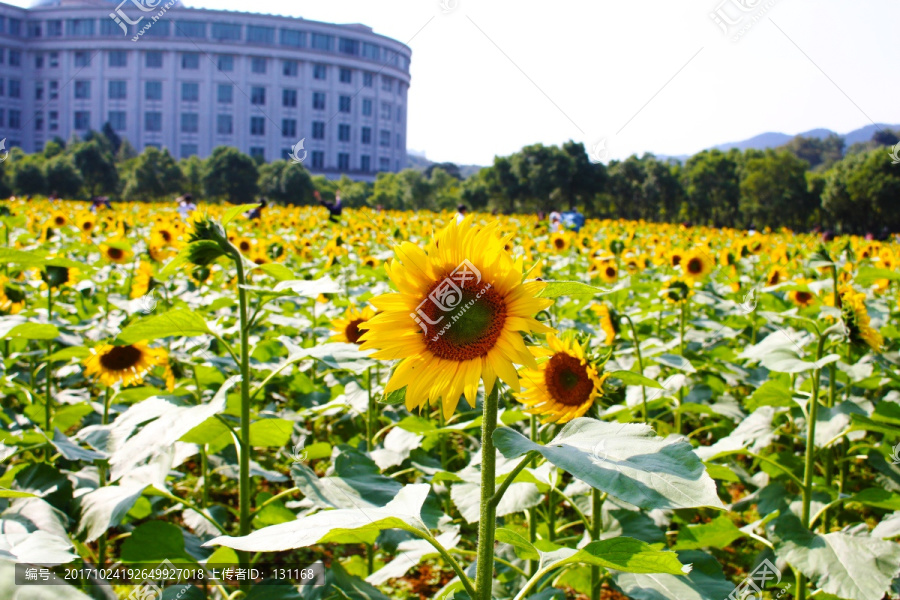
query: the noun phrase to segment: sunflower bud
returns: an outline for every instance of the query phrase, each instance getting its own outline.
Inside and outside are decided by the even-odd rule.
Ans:
[[[222,256],[231,255],[235,250],[230,243],[221,224],[211,219],[204,218],[194,223],[194,228],[189,238],[188,260],[192,263],[199,266],[207,266]]]

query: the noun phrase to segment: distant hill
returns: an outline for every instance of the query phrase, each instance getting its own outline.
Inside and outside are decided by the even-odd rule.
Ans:
[[[767,132],[742,141],[722,144],[713,147],[724,152],[732,148],[736,148],[742,151],[749,149],[763,150],[783,146],[797,136],[776,132]],[[845,134],[839,134],[828,129],[820,128],[797,134],[803,137],[824,139],[831,135],[839,135],[844,138],[846,148],[856,143],[865,142],[870,140],[879,127],[883,129],[899,129],[900,125],[877,124],[879,125],[869,125]]]
[[[408,154],[407,157],[407,168],[413,169],[424,173],[431,165],[436,163],[420,155]],[[481,170],[484,167],[476,165],[457,165],[461,176],[465,179]]]

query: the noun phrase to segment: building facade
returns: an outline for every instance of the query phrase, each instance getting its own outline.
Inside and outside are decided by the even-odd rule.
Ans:
[[[28,152],[40,151],[47,141],[100,129],[107,123],[139,151],[148,146],[167,148],[174,157],[208,156],[216,146],[231,146],[267,161],[296,157],[314,174],[372,180],[378,171],[399,171],[406,167],[406,127],[411,49],[360,24],[337,25],[290,17],[181,7],[172,0],[126,0],[119,5],[103,0],[48,0],[26,9],[0,3],[0,138]]]

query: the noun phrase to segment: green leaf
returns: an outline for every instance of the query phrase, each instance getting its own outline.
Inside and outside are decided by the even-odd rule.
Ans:
[[[243,537],[219,536],[207,542],[203,546],[221,545],[240,550],[255,552],[274,552],[295,549],[337,540],[347,544],[353,538],[359,543],[372,543],[383,529],[400,529],[419,536],[428,531],[421,517],[422,508],[430,489],[429,484],[413,484],[403,487],[385,507],[348,508],[324,511],[289,522],[263,528]]]
[[[792,392],[786,383],[780,380],[772,379],[767,381],[756,390],[745,402],[745,408],[751,412],[762,406],[783,407],[788,407],[793,406],[793,401]]]
[[[162,521],[155,520],[144,523],[135,528],[129,537],[122,543],[120,557],[123,562],[130,563],[148,562],[183,559],[193,562],[193,558],[186,552],[182,530],[176,525]]]
[[[660,389],[666,389],[656,381],[645,376],[631,371],[619,370],[617,371],[608,372],[609,375],[622,381],[627,385],[648,387]]]
[[[689,360],[682,356],[669,354],[662,354],[652,358],[660,364],[665,366],[684,371],[687,373],[695,373],[696,369],[692,365]]]
[[[705,548],[724,548],[728,546],[735,540],[745,535],[728,517],[722,515],[708,523],[695,525],[688,525],[679,529],[675,550],[695,550]]]
[[[501,428],[494,432],[495,447],[508,459],[519,457],[536,450],[550,462],[592,486],[620,499],[645,509],[667,509],[701,507],[725,508],[716,492],[715,483],[705,471],[704,465],[692,450],[691,444],[682,438],[659,438],[647,425],[608,423],[586,418],[577,418],[566,424],[556,437],[545,446],[537,444],[513,429]]]
[[[849,501],[859,502],[866,505],[892,511],[900,510],[900,494],[880,488],[867,488],[859,492],[849,499]]]
[[[686,576],[678,576],[666,574],[655,574],[613,573],[613,583],[629,598],[635,600],[725,600],[736,586],[724,578],[721,568],[712,556],[696,551],[678,552],[679,559],[685,563],[692,562],[694,569]]]
[[[591,542],[579,550],[563,548],[549,552],[541,552],[541,570],[557,568],[569,564],[581,563],[630,573],[661,573],[680,575],[690,572],[690,567],[682,564],[675,552],[658,550],[659,546],[653,545],[628,537],[621,536],[614,538]]]
[[[125,344],[129,344],[141,341],[150,341],[167,337],[192,337],[211,333],[205,320],[199,314],[186,309],[178,309],[155,316],[139,320],[126,327],[118,336],[116,340]]]
[[[405,398],[407,389],[407,385],[384,396],[377,402],[386,405],[395,405],[405,403]]]
[[[82,359],[87,358],[91,354],[89,350],[82,346],[64,348],[52,354],[46,359],[51,362],[66,361],[73,359]]]
[[[36,340],[50,340],[59,336],[60,332],[54,325],[30,322],[26,322],[24,318],[18,317],[5,317],[0,320],[0,339],[14,339],[18,338]]]
[[[345,446],[340,446],[334,461],[334,475],[320,478],[308,467],[300,463],[292,464],[291,474],[295,484],[312,504],[320,508],[365,508],[371,506],[384,506],[402,488],[402,484],[392,478],[382,475],[377,465],[372,459],[358,451]]]
[[[233,206],[227,210],[221,220],[221,223],[223,227],[232,221],[236,217],[260,206],[259,202],[252,204],[245,204]]]
[[[257,447],[281,447],[288,443],[293,429],[293,422],[285,419],[274,418],[272,419],[262,419],[251,423],[250,428],[250,445]]]
[[[0,498],[34,498],[38,497],[34,494],[27,492],[11,490],[3,488],[0,488]]]
[[[37,253],[33,252],[17,250],[10,248],[0,248],[0,264],[17,264],[23,266],[41,266],[45,263],[44,257]]]
[[[78,532],[86,532],[85,542],[90,542],[97,539],[110,528],[117,526],[132,508],[147,486],[136,484],[126,486],[112,485],[98,488],[80,497],[81,515]]]
[[[540,556],[538,550],[525,538],[512,530],[505,528],[498,528],[495,533],[495,539],[499,542],[509,544],[513,546],[518,557],[523,560],[539,560]]]
[[[824,357],[818,361],[805,361],[798,353],[791,349],[783,348],[772,350],[760,359],[760,363],[765,367],[771,371],[786,373],[800,373],[820,369],[829,364],[840,360],[840,356],[835,354],[831,354]]]
[[[855,283],[863,287],[868,287],[879,280],[900,281],[900,271],[895,271],[886,269],[867,267],[862,267],[858,272],[854,279]]]
[[[280,282],[283,281],[288,281],[296,279],[296,275],[288,268],[282,264],[278,263],[266,263],[257,266],[253,269],[259,270],[273,277]]]
[[[564,296],[590,296],[605,295],[613,292],[612,291],[583,283],[575,281],[547,281],[545,287],[535,296],[545,298],[556,298]]]

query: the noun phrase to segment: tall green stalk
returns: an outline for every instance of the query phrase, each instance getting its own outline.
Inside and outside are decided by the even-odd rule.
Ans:
[[[625,315],[624,316],[629,325],[636,354],[640,374],[643,376],[644,370],[641,351],[640,348],[640,341],[636,333],[636,329],[632,320],[629,316]],[[646,390],[645,386],[641,385],[643,412],[643,420],[645,424],[649,423],[648,407],[647,403]]]
[[[603,495],[600,490],[596,488],[592,488],[592,506],[591,541],[598,541],[602,528],[602,511]],[[591,600],[600,600],[601,590],[600,567],[595,565],[591,567]]]
[[[483,405],[482,436],[480,516],[477,550],[476,585],[478,600],[491,600],[491,594],[493,575],[494,539],[496,523],[496,506],[492,501],[495,492],[496,474],[496,452],[492,438],[497,425],[499,397],[499,381],[496,381],[490,393],[486,395]]]
[[[98,540],[98,568],[103,568],[106,561],[106,554],[108,539],[108,532],[105,530]],[[110,394],[110,388],[106,387],[104,397],[104,408],[102,416],[102,425],[108,425],[109,420]],[[101,463],[98,468],[98,487],[104,487],[107,483],[107,468],[105,464]]]
[[[47,340],[47,362],[45,370],[46,384],[45,417],[45,431],[48,436],[52,436],[51,428],[52,416],[52,387],[51,364],[49,358],[52,353],[52,340]],[[53,297],[51,283],[48,276],[47,304],[48,316],[48,323],[52,323]],[[48,459],[50,454],[48,449]]]
[[[533,545],[537,538],[537,511],[534,507],[528,508],[529,534],[529,540]],[[532,441],[536,443],[540,443],[537,421],[536,415],[530,415],[530,436]],[[529,575],[534,576],[539,567],[539,563],[536,559],[529,561]],[[537,457],[531,461],[531,468],[537,468]]]
[[[680,386],[678,393],[678,405],[674,414],[674,423],[673,425],[675,434],[681,434],[682,420],[680,409],[683,403],[684,397],[684,386]],[[680,355],[684,358],[685,350],[685,328],[686,312],[687,298],[681,302],[680,321]]]
[[[246,282],[242,257],[237,249],[232,246],[232,256],[236,265],[239,297],[241,394],[240,450],[239,465],[239,512],[240,516],[239,527],[239,536],[249,535],[251,528],[250,446],[250,387],[249,352],[248,309],[247,293],[244,287]],[[249,553],[241,552],[241,562],[249,564]],[[249,582],[243,582],[241,588],[249,591]]]
[[[374,421],[376,408],[375,401],[372,391],[372,367],[367,368],[367,383],[368,399],[366,417],[366,448],[370,454],[374,449],[374,445],[375,425]],[[367,567],[367,571],[370,576],[374,571],[374,549],[373,544],[365,544],[366,549]]]
[[[802,491],[803,503],[802,507],[801,522],[804,528],[808,530],[810,523],[810,509],[812,497],[813,478],[815,466],[815,437],[818,408],[818,401],[821,372],[821,368],[816,368],[813,373],[812,392],[808,413],[808,419],[804,475],[804,483]],[[806,581],[802,573],[798,582],[798,589],[797,600],[805,600],[807,596]],[[827,335],[820,333],[816,353],[816,362],[821,360]]]

